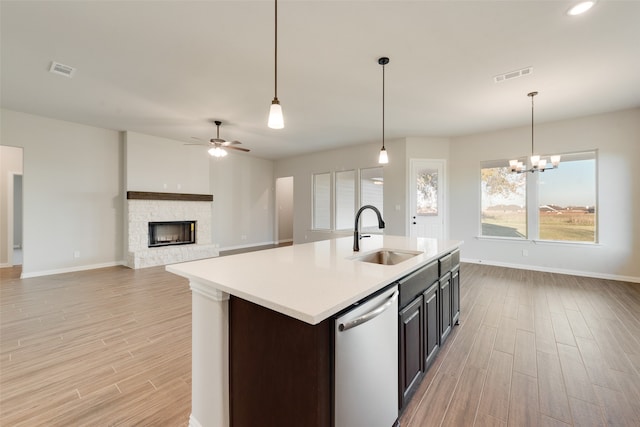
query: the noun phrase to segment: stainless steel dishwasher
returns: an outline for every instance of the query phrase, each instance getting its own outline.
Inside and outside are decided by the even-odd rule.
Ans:
[[[345,313],[339,314],[335,321],[334,408],[335,427],[390,427],[396,424],[398,417],[398,286],[395,285],[353,307]]]

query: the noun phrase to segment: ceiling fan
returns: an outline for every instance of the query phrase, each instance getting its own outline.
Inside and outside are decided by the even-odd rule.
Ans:
[[[201,143],[185,144],[186,145],[198,145],[209,146],[210,148],[208,151],[211,156],[216,157],[224,157],[229,153],[224,149],[232,149],[245,152],[249,152],[250,150],[245,148],[239,147],[234,146],[242,143],[236,140],[232,141],[227,141],[219,137],[219,129],[222,122],[217,120],[214,122],[217,128],[216,138],[211,138],[208,142],[195,137],[191,138],[202,141]]]

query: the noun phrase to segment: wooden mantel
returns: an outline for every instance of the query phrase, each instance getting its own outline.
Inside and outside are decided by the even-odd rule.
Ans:
[[[151,192],[127,191],[127,200],[152,200],[175,201],[196,201],[213,202],[213,194],[196,194],[174,193]]]

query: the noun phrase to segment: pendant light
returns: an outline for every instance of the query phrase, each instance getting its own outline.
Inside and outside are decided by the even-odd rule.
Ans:
[[[379,154],[378,164],[387,164],[389,161],[387,152],[384,144],[385,140],[385,70],[385,65],[389,63],[389,57],[382,57],[378,59],[378,63],[382,66],[382,73],[383,77],[382,82],[382,147]]]
[[[274,129],[280,129],[284,128],[284,121],[283,117],[282,108],[278,99],[277,94],[277,25],[277,0],[275,0],[275,29],[274,70],[274,97],[270,109],[268,121],[268,127]]]
[[[531,169],[526,169],[524,164],[517,160],[510,160],[509,165],[512,172],[519,173],[532,172],[530,173],[539,172],[543,172],[548,169],[553,169],[558,167],[560,162],[561,156],[557,155],[550,156],[548,160],[540,156],[535,154],[534,149],[534,97],[539,93],[536,91],[527,94],[531,99],[531,155],[530,159],[531,165]]]

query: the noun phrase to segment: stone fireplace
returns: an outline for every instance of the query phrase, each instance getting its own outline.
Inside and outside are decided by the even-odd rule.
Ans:
[[[167,193],[135,192],[130,190],[127,194],[127,266],[134,269],[182,262],[218,256],[218,250],[211,242],[212,209],[213,195]]]

